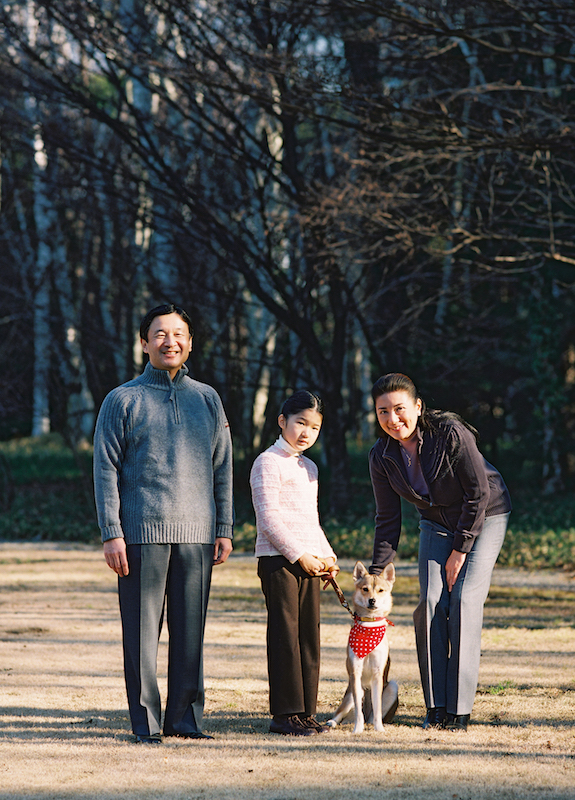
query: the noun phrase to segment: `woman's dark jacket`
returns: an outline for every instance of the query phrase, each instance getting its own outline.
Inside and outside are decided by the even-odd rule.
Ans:
[[[410,485],[398,442],[386,435],[379,439],[370,452],[369,465],[376,506],[374,551],[371,572],[379,572],[395,557],[401,529],[401,496],[418,507],[422,518],[437,523],[454,534],[454,549],[469,554],[476,536],[481,533],[485,517],[509,512],[511,508],[509,493],[499,472],[484,459],[477,447],[475,436],[462,422],[452,418],[437,420],[437,427],[430,430],[419,430],[419,454],[421,469],[429,490],[429,496],[420,496]]]

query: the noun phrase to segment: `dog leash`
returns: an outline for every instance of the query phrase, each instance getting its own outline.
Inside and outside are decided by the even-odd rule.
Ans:
[[[325,582],[323,588],[324,592],[330,583],[332,585],[342,606],[348,611],[354,620],[354,622],[366,622],[385,621],[387,625],[394,626],[394,623],[389,620],[385,617],[361,617],[354,612],[350,607],[344,595],[335,578],[331,577],[324,577]]]
[[[324,577],[325,583],[322,589],[325,591],[330,583],[331,584],[342,606],[349,612],[352,617],[354,617],[354,613],[350,607],[342,591],[334,577]]]

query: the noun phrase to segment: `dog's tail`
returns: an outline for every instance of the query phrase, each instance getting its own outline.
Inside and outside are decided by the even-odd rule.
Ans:
[[[385,686],[382,695],[382,721],[385,723],[391,723],[398,708],[398,683],[394,680],[390,680]],[[371,694],[371,690],[367,687],[364,692],[363,703],[363,711],[366,722],[373,724],[373,712]]]
[[[382,718],[384,723],[391,723],[398,708],[398,684],[395,680],[391,680],[386,685],[382,694]]]

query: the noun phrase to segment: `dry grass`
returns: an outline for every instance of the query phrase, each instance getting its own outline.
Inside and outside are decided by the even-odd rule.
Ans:
[[[252,557],[240,556],[215,571],[206,640],[207,695],[205,729],[215,735],[214,742],[187,742],[168,739],[161,749],[133,745],[129,732],[122,673],[120,632],[114,576],[104,565],[99,549],[7,544],[0,547],[0,798],[143,798],[317,800],[352,798],[433,798],[575,798],[575,637],[573,626],[575,587],[567,577],[498,572],[487,609],[480,688],[468,734],[424,732],[419,725],[424,711],[415,658],[411,616],[417,594],[413,568],[401,569],[396,588],[392,636],[393,675],[400,683],[400,706],[396,721],[381,735],[370,730],[353,737],[350,724],[308,741],[268,735],[264,610]],[[322,597],[323,662],[319,715],[325,718],[338,704],[346,684],[344,653],[349,620],[331,591]],[[165,675],[166,642],[163,636],[159,669]],[[348,574],[340,578],[344,590],[351,586]]]

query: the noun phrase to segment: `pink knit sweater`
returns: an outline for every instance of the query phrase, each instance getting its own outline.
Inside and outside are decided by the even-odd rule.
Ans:
[[[293,564],[306,552],[321,558],[336,557],[319,523],[318,506],[318,472],[315,463],[297,452],[280,436],[274,444],[256,458],[250,476],[253,503],[256,515],[257,534],[255,556],[267,556],[282,555]]]

